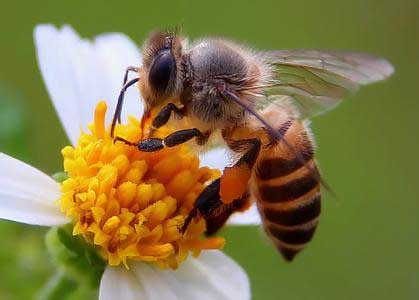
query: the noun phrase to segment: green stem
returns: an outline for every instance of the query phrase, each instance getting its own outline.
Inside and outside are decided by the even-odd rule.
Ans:
[[[38,295],[38,300],[48,300],[67,299],[69,295],[75,291],[77,287],[77,282],[70,278],[62,271],[58,271],[47,283],[40,291]]]

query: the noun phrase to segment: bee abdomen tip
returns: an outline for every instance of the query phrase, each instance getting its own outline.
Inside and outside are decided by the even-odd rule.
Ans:
[[[279,251],[283,257],[287,262],[292,262],[297,254],[298,254],[300,250],[297,250],[285,248],[278,248]]]

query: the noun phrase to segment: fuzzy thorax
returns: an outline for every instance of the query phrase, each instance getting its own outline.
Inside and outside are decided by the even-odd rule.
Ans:
[[[110,265],[115,266],[122,263],[129,268],[129,260],[151,262],[162,268],[176,268],[186,259],[190,252],[195,256],[205,249],[218,249],[223,247],[225,241],[220,237],[208,238],[204,237],[205,223],[203,219],[192,222],[185,234],[178,232],[198,195],[202,192],[208,182],[219,176],[219,172],[205,167],[199,167],[199,159],[186,145],[151,153],[144,153],[133,147],[120,142],[114,143],[109,131],[105,126],[105,116],[107,108],[105,102],[100,102],[96,107],[94,120],[89,133],[82,133],[76,146],[67,146],[62,151],[64,159],[64,169],[68,174],[69,178],[63,182],[61,187],[63,194],[60,200],[61,210],[74,221],[73,235],[83,235],[87,241],[97,246],[101,255]],[[142,138],[140,121],[131,117],[127,124],[117,126],[114,134],[130,141],[138,141]]]

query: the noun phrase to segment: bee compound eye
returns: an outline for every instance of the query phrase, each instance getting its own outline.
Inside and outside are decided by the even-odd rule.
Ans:
[[[174,78],[176,70],[176,63],[174,58],[170,51],[171,50],[162,50],[155,58],[150,69],[148,78],[150,84],[156,92],[162,94],[166,91],[170,83]]]

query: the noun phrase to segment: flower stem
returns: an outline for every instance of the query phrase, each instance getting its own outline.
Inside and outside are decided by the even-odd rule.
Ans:
[[[66,299],[72,293],[76,290],[77,286],[77,282],[70,278],[63,271],[59,271],[53,276],[52,276],[45,286],[41,289],[37,296],[37,300],[47,300]]]

